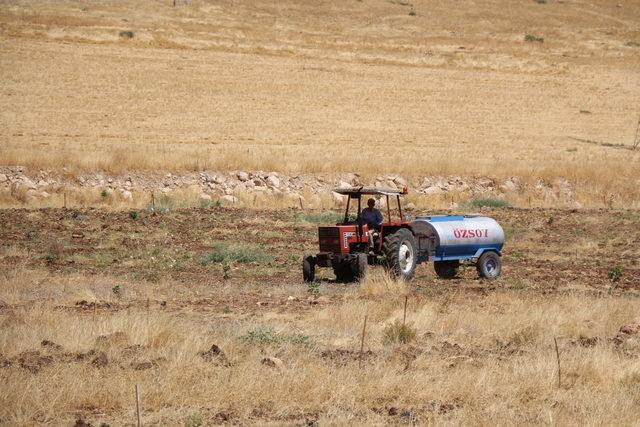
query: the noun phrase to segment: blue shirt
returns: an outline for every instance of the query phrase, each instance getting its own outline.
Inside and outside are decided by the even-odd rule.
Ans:
[[[363,222],[367,224],[371,227],[377,228],[379,226],[383,223],[383,217],[381,213],[378,209],[374,208],[367,208],[362,209],[361,215]]]

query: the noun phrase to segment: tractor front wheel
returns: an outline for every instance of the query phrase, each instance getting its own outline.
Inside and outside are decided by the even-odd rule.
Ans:
[[[335,263],[333,266],[334,273],[338,282],[353,282],[356,277],[355,269],[351,263],[343,260],[343,261]]]
[[[417,264],[416,247],[414,236],[409,229],[401,228],[395,232],[384,237],[383,246],[383,252],[385,256],[388,270],[396,277],[408,280],[412,279],[415,273],[415,269]]]
[[[303,274],[303,278],[305,282],[313,282],[315,279],[315,258],[310,255],[306,255],[303,259],[302,264]]]
[[[434,269],[438,277],[445,279],[451,279],[456,277],[460,263],[458,260],[452,260],[448,261],[434,261]]]
[[[361,253],[357,255],[355,262],[355,272],[356,278],[360,280],[364,279],[368,269],[368,258],[367,254]]]

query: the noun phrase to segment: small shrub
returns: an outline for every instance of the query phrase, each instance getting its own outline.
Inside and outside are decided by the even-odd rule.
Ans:
[[[109,196],[109,192],[105,189],[103,189],[100,193],[100,197],[103,199],[107,199]]]
[[[83,219],[83,215],[79,212],[78,211],[74,211],[71,216],[73,220],[80,221]]]
[[[192,414],[186,419],[185,423],[185,427],[200,427],[204,425],[204,421],[202,416],[201,414],[196,412]]]
[[[307,345],[311,343],[311,339],[308,335],[298,334],[284,334],[278,333],[271,328],[266,328],[258,327],[239,337],[240,340],[247,344],[262,345],[282,345],[286,344],[299,345]]]
[[[627,41],[629,42],[625,43],[625,46],[630,47],[640,47],[640,42],[632,41]]]
[[[580,112],[582,114],[592,114],[591,111],[585,109],[581,109]]]
[[[608,278],[613,282],[617,282],[622,278],[623,274],[623,269],[619,265],[615,265],[609,270],[608,274]]]
[[[130,219],[135,220],[138,218],[138,212],[134,210],[133,210],[129,212],[129,215]]]
[[[130,39],[134,38],[134,32],[129,30],[124,30],[126,31],[121,31],[119,32],[119,36],[124,39]]]
[[[124,288],[123,285],[117,284],[112,287],[112,292],[118,299],[122,298],[124,292]]]
[[[401,321],[397,320],[391,324],[387,326],[383,329],[383,342],[386,344],[406,344],[412,342],[416,337],[417,333],[416,329],[408,324],[403,324]]]
[[[543,43],[544,41],[544,37],[530,34],[526,34],[524,38],[525,41],[528,42],[536,42]]]
[[[320,295],[320,286],[319,282],[313,281],[314,282],[309,282],[307,286],[308,286],[307,290],[309,294],[311,294],[314,298],[318,298]]]
[[[64,246],[60,241],[56,240],[52,240],[49,245],[47,253],[44,258],[47,264],[56,264],[60,262],[63,258],[64,254]]]
[[[228,261],[226,260],[225,259],[222,263],[223,277],[224,280],[227,280],[231,278],[231,267]]]
[[[480,198],[476,199],[467,200],[466,204],[467,206],[477,208],[487,207],[496,208],[502,208],[510,206],[510,204],[507,200],[503,199],[495,198]]]
[[[410,16],[416,16],[416,12],[412,10],[413,11],[411,11],[407,14]]]
[[[545,4],[548,2],[545,0],[533,0],[538,4]]]
[[[203,266],[211,263],[224,262],[228,263],[233,261],[241,263],[262,262],[267,262],[271,260],[271,257],[261,249],[242,244],[231,244],[224,242],[217,242],[213,244],[213,252],[210,253],[201,258],[201,263]]]

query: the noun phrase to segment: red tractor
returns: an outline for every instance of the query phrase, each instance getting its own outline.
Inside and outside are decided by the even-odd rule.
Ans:
[[[333,226],[322,226],[318,228],[320,252],[315,255],[306,255],[303,260],[303,279],[308,282],[315,281],[315,267],[332,267],[338,281],[352,281],[363,277],[369,265],[384,264],[393,275],[406,279],[412,279],[417,264],[429,258],[426,254],[422,255],[418,253],[416,242],[410,223],[404,219],[400,199],[407,191],[406,187],[401,191],[367,187],[353,187],[349,188],[335,189],[337,193],[348,196],[343,221]],[[361,219],[362,195],[386,196],[386,217],[377,229],[373,229]],[[392,218],[391,214],[390,197],[396,197],[398,218]],[[349,208],[357,203],[357,215],[349,217]]]

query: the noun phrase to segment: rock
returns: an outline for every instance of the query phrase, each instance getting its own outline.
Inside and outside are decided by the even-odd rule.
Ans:
[[[396,185],[402,188],[403,187],[408,184],[407,183],[406,180],[401,177],[396,177],[393,181]]]
[[[423,191],[424,194],[429,195],[442,194],[443,192],[443,190],[439,187],[434,185],[426,188]]]
[[[237,173],[237,177],[241,182],[245,182],[249,180],[249,174],[243,171],[241,171]]]
[[[236,185],[234,189],[234,192],[239,193],[245,192],[247,190],[247,186],[243,183],[239,183],[241,184]]]
[[[202,201],[211,201],[212,199],[212,198],[209,194],[203,193],[201,195],[200,193],[199,199]]]
[[[121,194],[122,194],[122,197],[124,200],[131,201],[133,200],[132,192],[128,190],[123,190]]]
[[[271,175],[272,176],[268,176],[266,180],[267,183],[270,187],[275,188],[279,187],[280,183],[280,181],[278,177]]]
[[[8,179],[6,175],[4,174],[0,174],[0,183],[3,183],[7,181]]]
[[[335,204],[342,204],[344,200],[345,196],[342,195],[338,193],[331,191],[332,198]]]
[[[416,208],[415,204],[413,203],[407,203],[409,204],[405,205],[405,210],[409,211],[410,212],[415,210]]]
[[[274,357],[266,357],[261,360],[262,364],[269,367],[276,368],[281,370],[284,369],[284,364],[281,359]]]
[[[230,195],[224,195],[219,199],[220,201],[223,205],[230,204],[235,204],[238,202],[238,198],[234,196]]]
[[[500,187],[501,191],[506,191],[513,192],[519,190],[519,186],[517,182],[512,178],[508,178]]]
[[[35,190],[37,187],[35,183],[28,178],[26,177],[22,177],[22,182],[23,184],[26,188],[31,190],[31,189]]]
[[[342,189],[350,188],[353,186],[347,182],[343,181],[340,181],[338,184],[337,188]]]
[[[49,198],[50,196],[48,192],[44,191],[43,190],[40,194],[41,197],[44,198]]]

